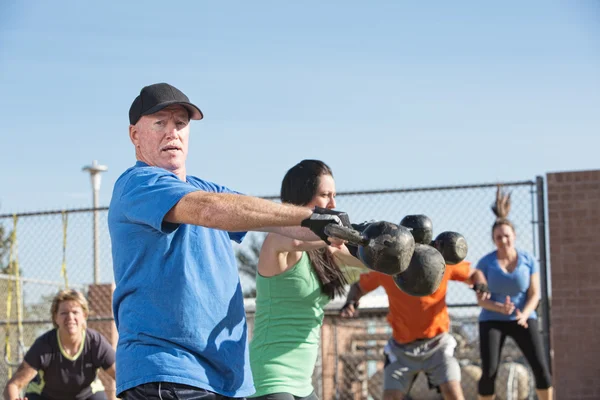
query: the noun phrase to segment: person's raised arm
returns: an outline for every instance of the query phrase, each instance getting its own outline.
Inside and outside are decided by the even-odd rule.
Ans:
[[[165,216],[164,221],[173,223],[198,225],[232,232],[256,230],[267,227],[298,226],[306,219],[312,215],[312,210],[302,207],[279,203],[255,197],[228,193],[213,193],[201,191],[195,191],[185,195]]]
[[[4,400],[16,400],[23,399],[20,397],[20,393],[25,386],[36,376],[37,370],[32,367],[24,360],[18,368],[16,372],[12,377],[7,383],[3,393]]]
[[[198,225],[232,232],[247,231],[256,231],[271,232],[305,241],[323,240],[327,239],[323,232],[324,226],[330,223],[341,225],[341,221],[338,216],[325,213],[320,213],[305,207],[279,203],[255,197],[228,193],[214,193],[198,191],[186,194],[165,216],[164,221],[173,223]]]
[[[316,240],[305,241],[291,238],[291,237],[279,233],[272,235],[268,235],[263,244],[264,247],[275,253],[282,253],[293,252],[308,251],[323,248],[328,246],[328,244],[321,240]]]

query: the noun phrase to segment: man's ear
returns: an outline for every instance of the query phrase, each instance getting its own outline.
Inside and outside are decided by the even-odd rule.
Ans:
[[[134,125],[129,125],[129,136],[132,143],[137,147],[138,141],[138,135],[139,133],[137,127]]]

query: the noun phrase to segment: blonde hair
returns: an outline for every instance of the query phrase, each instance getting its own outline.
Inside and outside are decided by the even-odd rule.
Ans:
[[[76,290],[72,289],[66,289],[60,291],[53,299],[51,307],[51,314],[52,322],[55,328],[58,328],[55,318],[57,314],[60,303],[66,301],[74,301],[78,302],[82,309],[86,317],[86,319],[89,314],[89,306],[87,300],[82,293]]]
[[[501,185],[497,185],[497,189],[495,202],[492,204],[491,208],[493,212],[496,217],[496,219],[492,227],[492,236],[495,229],[500,226],[505,225],[510,227],[514,233],[515,229],[511,221],[507,218],[511,208],[511,193],[504,190]]]

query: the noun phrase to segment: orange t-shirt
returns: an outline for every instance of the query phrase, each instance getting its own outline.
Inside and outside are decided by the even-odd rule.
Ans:
[[[388,320],[392,328],[394,340],[402,344],[409,343],[418,339],[431,338],[448,331],[450,322],[446,302],[447,285],[449,280],[466,281],[470,274],[470,262],[464,261],[455,265],[447,265],[442,281],[438,289],[431,295],[423,297],[416,297],[407,294],[397,287],[392,276],[377,272],[369,272],[360,276],[359,285],[364,294],[383,286],[388,296],[389,306]]]

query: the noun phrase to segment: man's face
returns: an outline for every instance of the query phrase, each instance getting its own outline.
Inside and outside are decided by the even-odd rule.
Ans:
[[[130,125],[130,138],[136,149],[136,155],[138,159],[152,166],[160,167],[173,172],[185,171],[185,163],[188,151],[189,125],[189,116],[187,111],[183,106],[173,105],[153,114],[141,117],[135,125]]]

